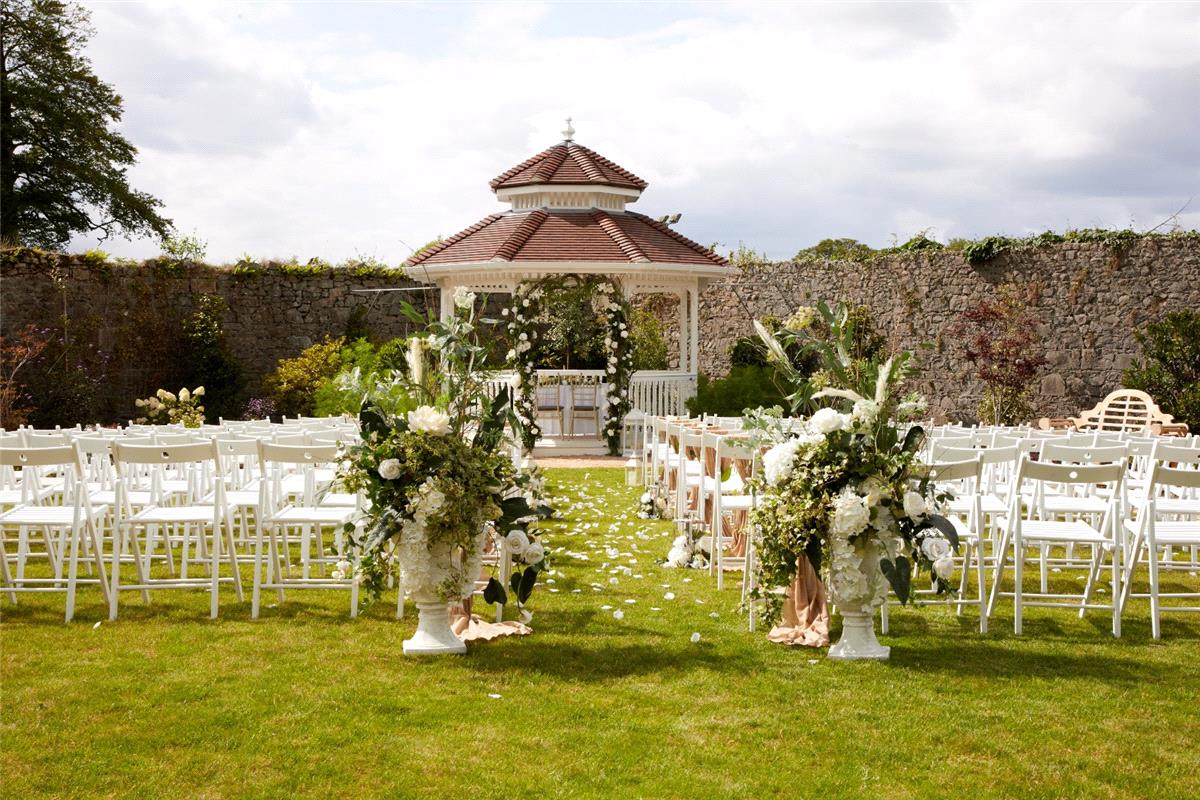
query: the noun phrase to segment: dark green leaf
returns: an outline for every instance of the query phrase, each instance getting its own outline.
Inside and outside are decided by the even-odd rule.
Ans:
[[[502,584],[494,577],[490,577],[483,593],[483,598],[487,603],[503,605],[507,603],[507,593]]]
[[[521,576],[518,592],[518,601],[523,604],[526,602],[532,593],[537,579],[538,570],[532,567],[527,567]]]
[[[957,551],[959,547],[959,539],[957,531],[953,524],[945,517],[938,515],[929,515],[927,521],[931,527],[935,528],[944,535],[951,544],[953,548]]]
[[[911,564],[907,558],[899,556],[894,563],[887,559],[881,559],[880,568],[899,599],[902,605],[907,604],[909,597],[911,585]]]

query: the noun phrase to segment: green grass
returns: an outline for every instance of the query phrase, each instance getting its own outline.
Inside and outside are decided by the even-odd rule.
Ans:
[[[736,613],[736,579],[719,596],[706,572],[666,570],[655,565],[669,547],[671,524],[634,519],[635,491],[624,488],[619,470],[551,471],[552,491],[572,497],[567,515],[549,528],[556,584],[540,586],[532,599],[534,636],[473,645],[467,657],[405,660],[399,648],[415,627],[414,612],[396,622],[393,597],[350,621],[343,593],[295,592],[257,621],[227,593],[219,621],[208,621],[206,594],[160,591],[148,608],[128,592],[118,622],[92,626],[106,615],[97,589],[84,591],[75,623],[62,623],[62,596],[23,596],[15,608],[4,600],[0,630],[3,713],[0,764],[4,797],[274,798],[291,797],[599,797],[1180,798],[1200,796],[1200,615],[1167,615],[1160,644],[1151,641],[1145,603],[1129,606],[1122,640],[1112,640],[1102,612],[1081,621],[1070,611],[1030,610],[1022,638],[1011,635],[1011,605],[1001,607],[988,636],[977,635],[973,613],[957,618],[947,608],[893,609],[890,663],[832,663],[819,651],[771,645]],[[636,576],[610,576],[608,545],[617,547]],[[1200,580],[1175,572],[1169,583],[1196,588]],[[603,604],[626,612],[619,622]]]

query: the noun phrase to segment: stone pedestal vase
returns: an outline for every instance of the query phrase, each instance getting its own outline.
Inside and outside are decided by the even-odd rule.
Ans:
[[[868,597],[834,598],[837,611],[843,622],[841,639],[828,650],[828,658],[835,660],[887,660],[890,656],[890,647],[881,645],[876,638],[874,627],[873,591],[869,591]],[[878,553],[874,546],[869,546],[860,564],[868,587],[875,587],[880,580],[886,580],[880,571]]]
[[[405,656],[462,654],[466,654],[466,645],[454,633],[449,624],[449,604],[438,597],[436,591],[424,590],[413,594],[414,602],[418,609],[418,626],[412,638],[404,641],[402,647]]]

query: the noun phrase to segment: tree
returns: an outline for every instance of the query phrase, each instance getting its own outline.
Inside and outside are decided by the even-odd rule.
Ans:
[[[1133,335],[1143,351],[1143,359],[1135,362],[1125,371],[1123,383],[1126,387],[1145,391],[1153,397],[1162,410],[1173,415],[1177,421],[1187,423],[1193,431],[1200,430],[1200,313],[1193,310],[1176,310],[1168,313],[1163,319],[1150,323],[1144,331],[1136,330]]]
[[[125,172],[136,161],[137,149],[112,127],[122,118],[122,99],[111,86],[98,79],[82,50],[93,34],[89,12],[75,4],[52,0],[0,0],[0,233],[6,241],[61,250],[75,233],[98,233],[102,240],[119,232],[129,236],[170,234],[171,222],[159,215],[160,200],[130,187]]]

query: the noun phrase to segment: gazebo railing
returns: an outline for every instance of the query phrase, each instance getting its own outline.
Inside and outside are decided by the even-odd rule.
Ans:
[[[633,373],[629,388],[632,410],[649,415],[681,415],[687,413],[685,402],[696,394],[696,375],[689,373],[644,370]],[[602,403],[606,387],[606,376],[603,370],[581,370],[539,369],[538,374],[538,386],[569,385],[599,385]],[[515,374],[510,371],[497,372],[489,384],[490,393],[495,395],[502,387],[511,385]]]

